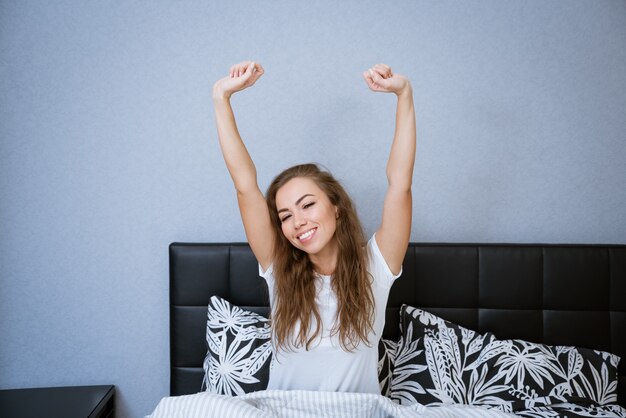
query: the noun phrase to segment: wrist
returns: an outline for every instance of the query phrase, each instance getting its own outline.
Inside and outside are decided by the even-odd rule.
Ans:
[[[219,103],[217,102],[229,102],[230,100],[230,95],[222,94],[213,94],[213,98],[212,96],[213,102]]]
[[[220,102],[229,101],[231,96],[232,95],[225,92],[218,88],[214,88],[213,90],[212,97],[214,102]]]
[[[405,86],[397,92],[396,93],[396,94],[399,99],[401,98],[412,97],[413,91],[412,92],[412,87],[409,81],[407,79],[407,82]]]

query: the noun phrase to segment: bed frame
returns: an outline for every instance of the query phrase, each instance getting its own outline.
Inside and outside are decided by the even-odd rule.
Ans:
[[[619,368],[618,403],[626,408],[626,245],[486,244],[450,244],[410,243],[403,265],[403,274],[392,287],[386,312],[386,322],[383,338],[397,339],[399,332],[399,308],[403,304],[419,307],[465,327],[482,332],[491,331],[500,339],[515,338],[553,345],[572,345],[612,352],[622,358]],[[200,390],[203,376],[202,362],[206,354],[205,336],[207,307],[211,295],[218,295],[237,305],[264,315],[269,314],[267,285],[258,275],[258,265],[248,245],[241,243],[172,243],[169,248],[170,262],[170,348],[171,366],[170,389],[171,396],[195,393]]]

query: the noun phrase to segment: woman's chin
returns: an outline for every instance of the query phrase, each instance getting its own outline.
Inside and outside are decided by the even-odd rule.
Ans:
[[[315,254],[319,252],[319,250],[315,244],[315,243],[306,244],[300,243],[292,243],[293,246],[298,249],[310,255],[311,255]]]
[[[294,247],[309,255],[314,254],[317,252],[313,250],[312,251],[311,247],[299,245],[294,245]]]

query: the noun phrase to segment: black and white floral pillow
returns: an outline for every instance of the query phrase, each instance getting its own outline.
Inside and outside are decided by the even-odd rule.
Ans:
[[[242,395],[246,393],[267,389],[271,354],[271,339],[269,322],[267,318],[250,311],[240,308],[217,296],[213,296],[210,300],[208,307],[208,317],[206,331],[206,337],[208,349],[203,365],[205,372],[202,389],[214,393],[228,395]]]
[[[618,357],[608,353],[575,347],[551,346],[519,340],[499,340],[489,333],[482,335],[464,328],[424,311],[404,305],[401,309],[402,337],[398,344],[392,380],[391,398],[403,404],[419,403],[430,405],[457,403],[487,406],[509,412],[565,402],[592,405],[608,405],[616,403]]]
[[[378,376],[381,392],[382,395],[390,397],[391,391],[391,383],[394,367],[397,342],[386,339],[381,339],[378,348],[379,359],[378,364]]]
[[[602,418],[626,418],[626,410],[617,404],[602,406],[582,406],[571,403],[563,403],[555,405],[530,407],[524,410],[515,412],[516,416],[527,418],[541,418],[545,417],[564,418],[587,418],[591,417]]]
[[[481,360],[489,370],[485,378],[486,384],[504,385],[508,387],[507,391],[498,395],[511,405],[511,409],[515,411],[562,402],[573,403],[583,406],[605,406],[617,403],[617,389],[619,357],[609,353],[583,348],[568,346],[551,346],[519,340],[495,340],[484,349]]]
[[[397,347],[392,380],[391,398],[401,404],[419,403],[425,405],[474,404],[493,401],[493,389],[505,390],[503,388],[486,388],[479,383],[486,370],[477,369],[476,364],[482,349],[495,338],[492,334],[481,335],[473,331],[452,323],[422,310],[403,305],[400,311],[400,318],[402,335]]]

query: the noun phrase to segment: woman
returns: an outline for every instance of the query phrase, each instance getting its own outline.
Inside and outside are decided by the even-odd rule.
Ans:
[[[247,60],[231,67],[229,75],[216,82],[213,88],[213,95],[220,146],[228,169],[236,189],[240,212],[249,244],[259,264],[260,275],[267,281],[270,298],[274,355],[272,359],[268,389],[294,389],[349,392],[380,393],[377,375],[378,344],[384,327],[384,315],[389,291],[393,282],[400,274],[410,235],[412,204],[411,186],[415,154],[416,130],[411,84],[406,77],[392,72],[389,66],[380,63],[362,74],[371,91],[397,94],[396,129],[387,166],[388,189],[385,197],[381,225],[367,243],[351,200],[341,185],[328,173],[311,164],[299,165],[288,169],[275,178],[264,197],[258,186],[255,167],[238,132],[230,102],[231,95],[251,86],[264,74],[263,66]]]

